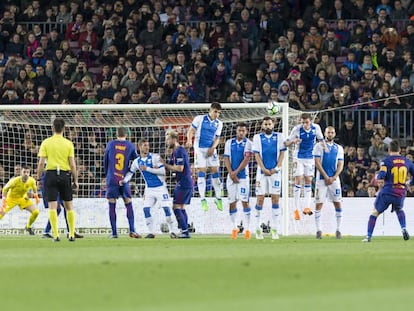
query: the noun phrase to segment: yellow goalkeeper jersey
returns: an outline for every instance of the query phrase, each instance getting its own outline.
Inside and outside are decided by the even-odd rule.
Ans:
[[[25,182],[22,181],[22,176],[12,178],[4,187],[3,190],[3,194],[7,194],[7,199],[11,198],[14,199],[21,198],[25,197],[30,190],[34,191],[33,192],[33,193],[37,193],[37,188],[35,179],[33,177],[29,176],[27,181]]]

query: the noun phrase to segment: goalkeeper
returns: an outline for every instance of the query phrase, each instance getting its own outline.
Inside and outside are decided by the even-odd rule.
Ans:
[[[2,205],[0,209],[0,219],[13,208],[18,205],[22,210],[24,209],[32,213],[25,228],[25,230],[31,235],[35,235],[32,226],[39,214],[39,210],[37,206],[39,202],[39,198],[37,192],[36,180],[32,177],[30,175],[31,168],[28,166],[23,166],[20,176],[14,177],[7,183],[3,189],[2,194]],[[28,195],[30,190],[33,191],[33,195],[36,203],[36,208]]]

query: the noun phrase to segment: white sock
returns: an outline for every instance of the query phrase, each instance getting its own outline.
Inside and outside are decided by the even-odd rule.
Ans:
[[[272,210],[272,219],[273,223],[272,224],[272,228],[276,230],[277,231],[279,231],[279,220],[280,212],[280,208],[274,209],[273,207]]]
[[[220,178],[212,178],[212,182],[215,193],[215,197],[217,198],[221,198],[221,183]]]
[[[312,191],[311,185],[305,185],[304,188],[304,203],[305,208],[309,208],[311,207],[311,203]]]
[[[317,231],[321,231],[321,223],[320,219],[321,215],[321,211],[319,210],[315,210],[315,221],[316,229]]]
[[[197,181],[198,191],[201,199],[205,199],[206,184],[206,180],[205,177],[202,177],[198,176]]]
[[[258,230],[260,229],[261,231],[261,226],[260,228],[261,222],[261,210],[257,210],[256,208],[256,216],[255,214],[256,222],[256,229]]]
[[[300,203],[301,190],[301,186],[295,184],[294,189],[294,197],[295,209],[301,210]]]
[[[169,228],[169,231],[172,232],[173,232],[173,221],[171,216],[166,216],[166,222]]]
[[[145,218],[146,223],[149,233],[153,233],[152,234],[154,233],[153,226],[153,218],[151,217],[147,217],[149,218]]]
[[[247,212],[244,212],[245,218],[245,230],[250,230],[251,213],[251,211]]]
[[[342,210],[338,211],[336,211],[335,216],[336,216],[337,230],[338,231],[340,231],[341,222],[342,218]]]
[[[232,227],[233,229],[237,229],[236,221],[237,209],[235,211],[231,211],[230,214],[230,218],[232,223]]]

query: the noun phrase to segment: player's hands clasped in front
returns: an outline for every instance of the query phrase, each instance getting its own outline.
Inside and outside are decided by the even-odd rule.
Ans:
[[[237,173],[234,171],[230,172],[229,175],[230,177],[234,183],[239,183],[239,178],[237,177]]]
[[[192,141],[188,141],[185,143],[185,147],[189,149],[190,148],[191,148],[193,144],[192,145]]]

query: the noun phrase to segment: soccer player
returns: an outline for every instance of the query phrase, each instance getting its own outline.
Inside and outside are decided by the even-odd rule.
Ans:
[[[408,173],[411,175],[410,188],[411,192],[413,190],[414,182],[414,164],[406,158],[400,155],[400,146],[398,140],[392,140],[389,145],[389,155],[381,163],[377,179],[384,179],[384,186],[375,199],[374,208],[369,218],[367,234],[366,238],[361,241],[366,242],[371,242],[372,236],[378,216],[384,212],[391,204],[393,213],[395,210],[402,232],[403,240],[409,240],[410,236],[406,228],[406,218],[403,209],[407,188],[406,181]]]
[[[111,238],[118,238],[116,222],[116,200],[121,196],[124,202],[127,212],[126,211],[130,231],[129,236],[132,238],[141,238],[141,235],[135,232],[134,214],[131,197],[131,192],[129,183],[122,184],[120,183],[123,179],[128,171],[130,163],[137,157],[137,153],[135,145],[131,142],[127,140],[127,130],[124,126],[117,128],[117,139],[110,141],[107,145],[104,154],[104,171],[106,178],[107,192],[107,196],[109,207],[109,215],[112,232]]]
[[[165,176],[166,174],[164,165],[158,154],[149,152],[150,147],[148,139],[140,139],[138,145],[140,154],[133,162],[129,171],[121,182],[121,184],[125,184],[129,182],[134,173],[139,169],[145,181],[144,200],[144,208],[143,206],[144,215],[149,232],[144,238],[155,238],[155,234],[151,212],[151,207],[152,207],[159,202],[165,213],[166,217],[166,221],[169,227],[171,233],[171,237],[175,239],[175,235],[172,231],[171,206],[171,201],[165,181]]]
[[[208,208],[208,204],[205,198],[206,186],[206,173],[208,168],[212,174],[212,182],[215,193],[215,203],[218,209],[221,211],[223,210],[221,195],[221,184],[219,172],[219,160],[216,149],[219,143],[222,130],[223,124],[218,118],[221,112],[221,106],[218,102],[213,102],[210,107],[208,114],[203,115],[199,115],[195,117],[187,134],[186,148],[191,148],[193,144],[192,141],[194,136],[194,165],[198,172],[197,183],[199,194],[201,199],[202,209],[207,212]]]
[[[263,235],[260,218],[263,207],[264,199],[266,194],[270,194],[272,203],[272,226],[271,231],[272,239],[279,239],[278,231],[279,225],[279,218],[280,214],[279,201],[281,190],[281,168],[286,148],[284,144],[285,140],[282,134],[274,131],[274,120],[268,116],[263,118],[262,125],[263,132],[254,135],[252,148],[256,161],[258,165],[256,177],[256,227],[256,239],[264,239]]]
[[[188,217],[184,206],[190,204],[193,190],[193,181],[191,175],[191,167],[188,154],[185,148],[180,145],[178,141],[179,137],[176,132],[171,131],[166,134],[166,147],[172,150],[171,156],[165,166],[168,170],[175,173],[177,182],[174,190],[173,201],[173,210],[180,228],[181,228],[181,233],[176,237],[181,238],[191,238],[188,229]]]
[[[250,239],[251,235],[250,226],[250,219],[251,209],[249,205],[250,184],[249,181],[249,171],[248,164],[252,156],[252,142],[246,137],[247,133],[247,123],[239,123],[236,128],[236,137],[227,140],[225,144],[224,157],[224,163],[227,169],[228,173],[226,184],[228,193],[229,209],[230,216],[233,228],[231,238],[236,240],[239,230],[236,224],[237,206],[237,202],[239,199],[242,203],[246,224],[245,239]]]
[[[319,125],[311,122],[311,117],[309,113],[303,113],[301,116],[301,123],[294,127],[291,132],[285,143],[287,147],[295,143],[294,160],[294,175],[295,179],[294,194],[295,210],[294,215],[296,220],[300,220],[300,212],[299,214],[301,191],[304,176],[304,203],[305,207],[303,210],[303,214],[308,215],[314,214],[310,208],[311,204],[312,189],[311,185],[314,174],[315,166],[313,154],[313,150],[316,140],[323,140],[323,135]]]
[[[342,236],[340,229],[342,214],[341,199],[342,201],[341,185],[339,176],[343,169],[344,165],[344,148],[333,141],[336,135],[335,128],[331,126],[328,126],[325,131],[325,144],[321,143],[317,143],[314,148],[315,165],[317,170],[316,179],[315,199],[316,203],[315,212],[316,236],[317,240],[322,238],[322,233],[320,220],[322,207],[326,197],[333,201],[336,213],[336,222],[337,226],[336,231],[336,238],[340,240]]]
[[[73,208],[73,190],[78,188],[78,182],[76,166],[74,155],[74,145],[70,140],[63,137],[65,126],[64,120],[60,118],[56,118],[53,122],[53,135],[42,142],[38,153],[39,159],[37,170],[37,181],[40,182],[44,167],[45,169],[45,189],[46,197],[49,207],[49,218],[51,225],[53,238],[56,243],[60,241],[58,229],[57,206],[58,208],[57,197],[59,196],[63,200],[64,206],[67,212],[67,217],[69,228],[69,241],[74,243],[75,239],[74,233],[75,231],[75,214]]]
[[[21,170],[20,175],[11,179],[4,187],[2,191],[2,206],[0,209],[0,219],[2,219],[6,213],[7,213],[16,206],[19,206],[21,210],[26,210],[31,213],[25,229],[30,235],[35,235],[32,226],[39,214],[39,210],[37,206],[40,201],[37,192],[36,180],[32,177],[30,175],[31,168],[28,166],[23,166]],[[33,203],[29,198],[28,195],[28,191],[33,191],[33,197],[35,198],[36,208]]]

